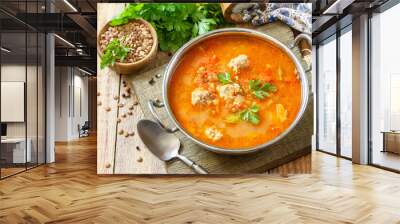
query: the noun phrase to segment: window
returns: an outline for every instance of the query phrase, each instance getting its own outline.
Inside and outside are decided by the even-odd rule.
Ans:
[[[319,44],[317,55],[318,68],[317,81],[317,113],[318,117],[317,122],[317,149],[326,152],[350,159],[352,156],[352,26],[349,25],[333,36]]]
[[[393,29],[393,27],[398,27],[398,21],[400,21],[400,4],[399,4],[379,14],[374,14],[371,20],[371,76],[370,119],[371,123],[370,128],[370,137],[372,142],[370,154],[370,159],[372,164],[396,170],[400,170],[400,103],[399,99],[400,93],[400,66],[398,54],[400,51],[400,45],[397,43],[400,38],[400,34],[397,29]]]
[[[345,157],[352,158],[352,37],[351,26],[348,26],[342,33],[340,37],[340,155]]]
[[[317,125],[318,131],[317,138],[317,149],[331,153],[336,153],[336,115],[336,66],[336,37],[334,36],[318,47],[318,75],[317,79],[318,91],[317,101],[318,107],[318,118]]]
[[[0,147],[0,178],[4,178],[37,166],[44,163],[46,154],[45,145],[45,62],[46,55],[45,48],[46,41],[45,34],[29,26],[23,22],[3,12],[0,12],[0,17],[8,23],[0,23],[0,80],[1,104],[0,104],[2,137]],[[31,2],[23,1],[0,1],[0,7],[9,6],[17,11],[19,16],[28,15],[25,13],[35,13],[40,12],[41,6],[45,4],[44,0]]]

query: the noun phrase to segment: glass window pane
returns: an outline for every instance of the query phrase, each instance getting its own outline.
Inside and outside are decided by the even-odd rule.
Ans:
[[[27,140],[30,145],[30,160],[27,164],[27,168],[33,167],[37,165],[37,160],[38,156],[37,152],[38,148],[37,134],[38,130],[38,118],[37,120],[38,112],[38,107],[37,109],[38,101],[37,89],[38,77],[38,69],[37,65],[38,61],[38,52],[37,45],[38,37],[36,32],[28,32],[27,35],[28,40],[27,41],[28,54],[26,87],[27,91],[26,97],[27,108],[26,106],[27,114]]]
[[[400,81],[400,66],[398,54],[400,51],[400,45],[397,44],[400,37],[400,33],[392,27],[398,27],[398,21],[400,21],[400,3],[392,8],[380,14],[374,15],[371,21],[372,31],[372,70],[371,85],[372,89],[371,104],[371,110],[372,156],[372,163],[393,169],[400,170],[400,113],[399,109]]]
[[[1,48],[7,50],[1,50],[1,104],[0,108],[1,112],[1,122],[3,129],[1,144],[1,154],[2,178],[26,170],[26,163],[30,161],[30,142],[26,140],[26,120],[25,116],[26,105],[25,101],[26,95],[27,55],[27,39],[25,25],[19,22],[8,15],[0,12],[1,19],[8,19],[11,23],[2,23],[1,32]],[[26,2],[20,1],[14,9],[18,12],[23,12],[26,8]],[[6,4],[2,1],[1,5]]]
[[[340,136],[341,144],[341,155],[347,157],[352,158],[352,34],[351,30],[341,35],[340,40],[340,70],[341,68],[340,77],[340,104],[341,138]]]
[[[38,64],[39,60],[38,55],[38,34],[35,30],[27,29],[27,52],[28,56],[27,67],[27,78],[26,82],[27,88],[27,97],[26,101],[27,107],[26,106],[27,114],[27,140],[30,145],[31,150],[30,157],[30,162],[27,163],[27,167],[29,168],[37,166],[38,162]],[[32,2],[27,2],[26,13],[38,13],[38,4],[37,0]],[[31,20],[36,20],[39,18],[35,16]],[[36,23],[38,21],[31,21]]]
[[[25,100],[26,82],[26,33],[24,32],[11,33],[1,33],[1,47],[8,49],[7,51],[1,50],[2,57],[1,66],[1,121],[3,128],[1,144],[2,178],[25,170],[26,161],[30,162],[30,144],[26,142]]]
[[[45,63],[45,34],[39,33],[22,22],[0,11],[0,16],[5,22],[0,24],[0,44],[2,48],[0,64],[1,68],[1,108],[1,121],[2,137],[0,147],[0,177],[2,178],[25,170],[45,162],[45,71],[44,67]],[[0,7],[7,8],[10,13],[22,17],[27,13],[40,13],[44,12],[45,0],[38,1],[0,1]],[[39,17],[31,17],[34,19]],[[2,99],[6,96],[6,100]]]
[[[318,149],[332,153],[336,153],[336,41],[334,37],[333,40],[319,46],[318,51],[318,121]]]

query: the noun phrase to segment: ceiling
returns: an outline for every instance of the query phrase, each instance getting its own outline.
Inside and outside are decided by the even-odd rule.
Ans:
[[[351,24],[354,17],[358,17],[360,14],[365,13],[369,11],[373,11],[381,6],[391,0],[320,0],[313,4],[313,26],[312,30],[313,42],[315,44],[319,43],[324,40],[336,33],[336,32]]]
[[[96,70],[96,40],[97,14],[96,7],[98,2],[125,2],[123,1],[78,0],[0,0],[0,21],[2,33],[2,45],[12,50],[11,58],[24,56],[28,52],[28,56],[36,51],[36,41],[32,40],[34,35],[28,34],[26,40],[28,44],[27,51],[25,51],[25,35],[18,35],[18,33],[33,32],[55,32],[60,38],[55,38],[56,52],[56,63],[62,65],[72,63],[77,66],[85,66],[94,71]],[[313,0],[309,1],[295,0],[287,0],[284,2],[309,2],[313,3],[313,41],[315,42],[323,39],[335,32],[337,28],[351,22],[353,16],[357,16],[361,12],[376,7],[388,0]],[[76,47],[71,47],[71,43]],[[67,43],[61,39],[67,40]]]
[[[20,61],[25,62],[26,58],[30,59],[36,57],[37,45],[36,37],[37,33],[52,32],[58,35],[55,39],[55,43],[56,65],[71,65],[72,61],[74,66],[78,66],[92,71],[96,71],[96,20],[97,22],[96,11],[97,1],[89,0],[0,0],[0,21],[2,33],[2,45],[11,51],[6,56],[7,60],[16,62]],[[26,32],[26,35],[20,35]],[[2,51],[2,55],[6,54]]]

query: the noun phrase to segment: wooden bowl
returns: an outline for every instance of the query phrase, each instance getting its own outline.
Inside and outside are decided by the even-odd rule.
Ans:
[[[150,30],[150,32],[153,38],[153,44],[150,51],[145,57],[138,61],[130,63],[126,63],[116,62],[114,65],[109,67],[121,74],[130,74],[142,68],[152,62],[156,55],[157,54],[158,44],[157,34],[153,26],[148,22],[142,19],[137,19],[139,20],[133,20],[129,22],[138,22],[138,21],[146,25]],[[101,58],[103,54],[100,49],[100,36],[108,29],[109,25],[109,21],[105,26],[104,25],[98,34],[97,39],[97,52]]]

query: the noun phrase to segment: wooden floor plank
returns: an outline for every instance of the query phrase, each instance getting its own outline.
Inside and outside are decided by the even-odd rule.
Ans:
[[[42,166],[0,181],[0,223],[173,223],[386,223],[400,223],[400,179],[400,175],[368,166],[354,165],[349,161],[318,152],[312,153],[312,175],[290,175],[286,178],[278,175],[269,175],[214,177],[155,177],[119,175],[115,176],[97,176],[96,171],[96,138],[93,136],[65,144],[56,144],[56,163]]]

